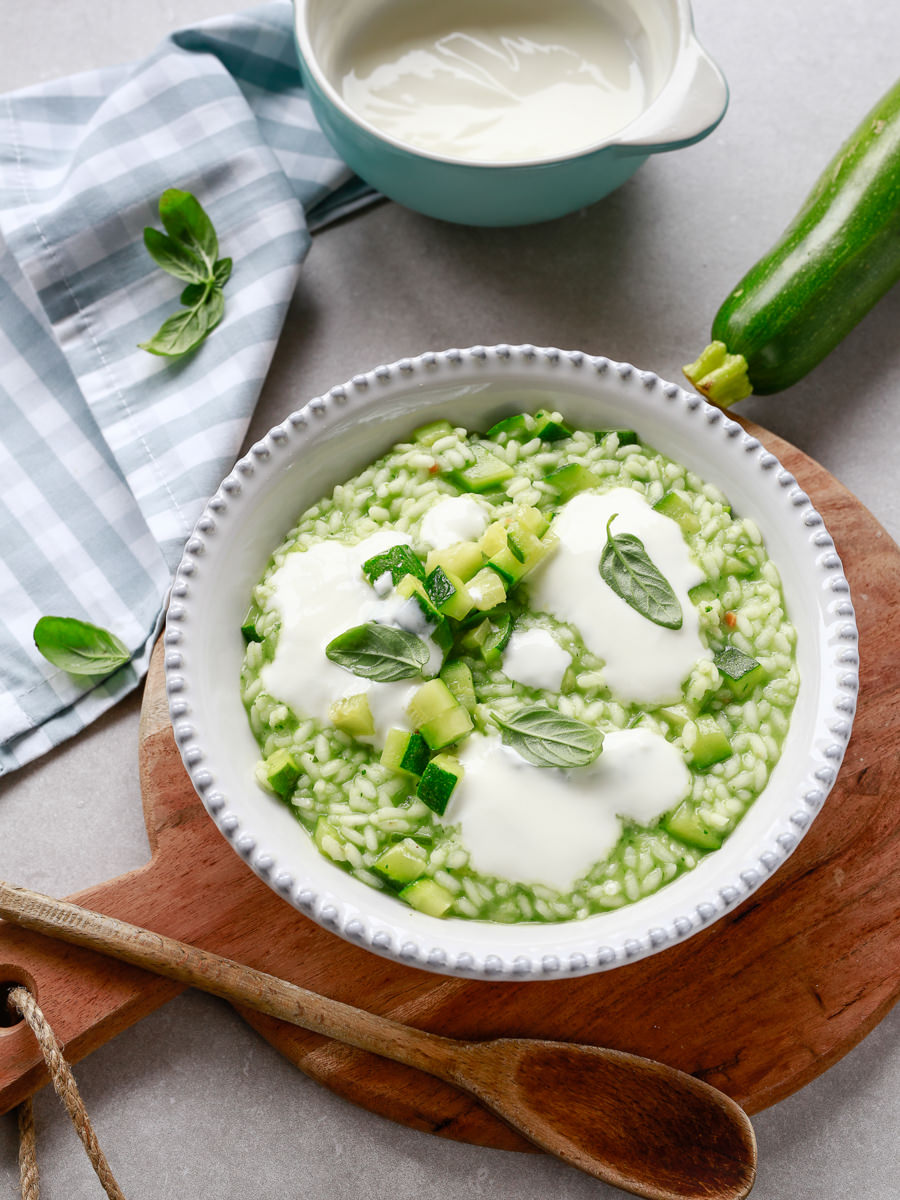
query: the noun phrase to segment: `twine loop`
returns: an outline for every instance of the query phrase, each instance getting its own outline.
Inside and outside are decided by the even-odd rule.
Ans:
[[[40,1047],[55,1090],[67,1110],[93,1168],[110,1200],[126,1200],[99,1145],[71,1070],[41,1009],[32,995],[25,986],[15,986],[7,994],[7,1006],[21,1016],[32,1031]],[[32,1100],[28,1097],[18,1108],[20,1189],[22,1200],[39,1200],[39,1176],[36,1153],[36,1143]]]

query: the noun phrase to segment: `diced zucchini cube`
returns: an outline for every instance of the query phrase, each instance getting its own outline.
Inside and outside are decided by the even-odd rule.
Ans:
[[[437,565],[426,578],[425,587],[432,602],[444,616],[459,620],[466,616],[473,606],[473,601],[463,581],[451,571]]]
[[[242,623],[241,630],[245,643],[260,642],[264,639],[259,632],[256,623],[260,615],[255,605],[251,605]]]
[[[461,649],[470,654],[478,653],[491,631],[490,621],[485,617],[480,623],[468,629],[460,640],[459,644]]]
[[[714,656],[714,663],[734,697],[739,700],[746,698],[757,686],[766,682],[769,675],[759,661],[745,654],[736,647],[730,646]]]
[[[721,599],[718,594],[718,589],[713,585],[706,582],[689,589],[689,597],[700,613],[704,615],[707,621],[719,622],[723,616]]]
[[[479,493],[495,488],[510,478],[514,473],[512,468],[501,458],[477,442],[472,448],[476,460],[467,466],[453,472],[452,477],[462,490]]]
[[[490,559],[487,566],[497,572],[507,585],[507,590],[523,579],[550,553],[557,547],[558,539],[555,534],[547,532],[542,538],[536,538],[526,543],[529,548],[523,560],[519,561],[508,548],[502,550]]]
[[[690,749],[690,765],[699,770],[703,770],[730,757],[732,752],[731,746],[728,738],[713,717],[701,717],[696,720],[697,737]]]
[[[417,787],[417,797],[439,816],[443,815],[455,787],[463,775],[463,767],[456,758],[448,754],[437,754],[427,765]]]
[[[640,440],[638,435],[634,430],[628,429],[609,429],[605,430],[594,431],[595,443],[599,444],[606,438],[614,434],[617,438],[619,446],[623,446],[637,444]]]
[[[517,506],[512,515],[492,523],[485,531],[479,543],[483,555],[488,560],[487,565],[497,573],[508,587],[519,581],[546,553],[550,543],[545,546],[541,540],[540,533],[546,532],[549,522],[539,510],[530,506]]]
[[[554,442],[571,436],[573,431],[561,421],[556,420],[552,413],[545,410],[540,410],[534,415],[535,426],[534,433],[543,440],[549,442]]]
[[[292,792],[301,774],[301,768],[291,751],[284,746],[275,750],[265,761],[265,776],[268,783],[274,792],[283,798],[288,798]]]
[[[473,730],[473,722],[469,712],[460,704],[454,701],[455,707],[440,714],[422,725],[419,731],[433,751],[438,751],[458,741]]]
[[[502,651],[506,648],[513,630],[514,620],[512,614],[506,611],[489,618],[489,631],[479,647],[483,661],[489,666],[495,665],[502,658]]]
[[[514,511],[512,524],[514,528],[519,528],[540,538],[548,529],[550,522],[549,518],[539,509],[533,506],[518,505]]]
[[[455,699],[467,709],[470,713],[474,711],[477,702],[474,687],[472,672],[466,664],[458,660],[453,660],[444,664],[440,673],[440,677],[445,683]]]
[[[437,645],[445,656],[452,648],[454,640],[454,634],[447,620],[441,618],[436,626],[429,630],[427,636]],[[430,673],[426,665],[425,674]]]
[[[407,712],[413,725],[418,729],[436,717],[459,706],[458,702],[444,681],[440,677],[429,681],[417,688],[408,705]]]
[[[467,586],[475,608],[481,611],[486,611],[501,604],[506,600],[507,590],[502,578],[492,569],[485,567],[474,576]]]
[[[525,563],[536,556],[540,556],[542,545],[541,537],[515,522],[510,528],[507,534],[507,547],[514,557],[521,563]]]
[[[719,590],[714,586],[708,582],[703,582],[689,589],[688,593],[689,597],[694,604],[700,606],[719,600]]]
[[[561,500],[565,501],[577,493],[598,486],[601,481],[599,477],[581,464],[569,463],[546,476],[544,481],[554,490]]]
[[[437,567],[428,574],[425,580],[425,589],[433,605],[440,610],[445,602],[454,596],[456,590],[442,567]]]
[[[407,574],[423,581],[425,577],[424,565],[406,544],[398,544],[384,552],[370,558],[363,563],[362,569],[370,583],[374,584],[385,573],[390,573],[392,582],[396,587]]]
[[[453,895],[445,888],[438,884],[434,880],[426,878],[417,880],[403,888],[398,895],[412,907],[428,915],[435,917],[442,917],[453,904]]]
[[[481,652],[482,658],[486,666],[491,667],[498,665],[502,659],[502,648],[486,639],[481,648]]]
[[[442,614],[435,605],[430,597],[422,580],[411,574],[406,574],[399,582],[396,587],[397,594],[401,597],[415,601],[426,620],[430,623],[439,624],[443,619]]]
[[[478,543],[473,541],[463,541],[442,549],[431,550],[426,561],[426,569],[429,573],[439,566],[447,573],[455,575],[465,583],[483,566],[484,556]]]
[[[319,817],[313,834],[314,842],[321,853],[336,862],[345,862],[347,857],[344,845],[346,840],[335,826],[323,817]]]
[[[374,734],[374,722],[366,693],[361,693],[334,701],[329,709],[329,718],[335,726],[353,737],[368,736]]]
[[[410,838],[406,838],[387,848],[376,858],[372,865],[374,870],[389,882],[399,886],[408,884],[421,877],[427,865],[427,856],[425,850]]]
[[[526,549],[522,537],[517,537],[511,529],[506,536],[506,547],[519,564],[525,561],[526,553]],[[532,538],[533,535],[526,535]]]
[[[692,533],[700,530],[700,521],[693,509],[687,494],[674,490],[665,493],[653,506],[655,510],[671,518],[677,522],[685,533]]]
[[[534,427],[534,420],[529,414],[519,413],[502,419],[494,424],[487,432],[486,438],[495,438],[504,433],[509,437],[531,437]]]
[[[693,720],[695,715],[691,711],[686,704],[680,704],[662,707],[656,710],[656,714],[664,720],[675,732],[680,732],[689,721]]]
[[[416,443],[429,447],[442,437],[453,434],[454,428],[448,420],[439,419],[417,428],[412,434],[412,438]]]
[[[504,545],[504,547],[489,559],[486,566],[498,574],[508,592],[523,574],[523,562],[517,559],[508,546]]]
[[[688,845],[705,850],[714,850],[719,848],[723,841],[723,833],[712,828],[701,819],[695,807],[687,801],[683,801],[674,811],[663,819],[662,824],[663,828],[672,835]]]
[[[380,758],[381,764],[397,772],[414,776],[420,776],[426,767],[429,756],[429,748],[421,734],[394,728],[389,731]]]
[[[507,523],[499,519],[487,526],[479,541],[480,548],[485,558],[489,558],[507,546]]]

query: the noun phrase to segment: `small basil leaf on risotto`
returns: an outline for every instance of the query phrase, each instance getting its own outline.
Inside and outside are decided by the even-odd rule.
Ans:
[[[36,647],[49,662],[71,674],[96,676],[107,675],[130,660],[130,651],[118,637],[102,628],[70,617],[45,616],[39,619],[34,628],[33,634]]]
[[[575,767],[588,765],[598,757],[602,749],[603,733],[595,727],[542,706],[531,706],[519,710],[510,716],[502,718],[493,713],[491,718],[500,728],[502,741],[533,765],[541,767]]]
[[[675,630],[682,628],[683,616],[681,605],[670,584],[651,560],[641,540],[633,534],[612,535],[609,528],[618,515],[614,513],[607,524],[607,541],[600,560],[599,569],[602,578],[626,603],[641,615],[660,626]]]
[[[430,656],[429,648],[421,638],[407,631],[371,622],[350,629],[335,638],[326,646],[325,653],[329,660],[358,676],[380,682],[391,682],[420,675]]]

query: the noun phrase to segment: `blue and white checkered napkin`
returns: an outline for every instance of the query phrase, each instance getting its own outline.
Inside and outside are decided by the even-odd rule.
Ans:
[[[299,77],[288,2],[280,2],[177,32],[141,63],[88,73],[0,98],[0,699],[0,775],[28,761],[77,732],[137,685],[146,668],[173,569],[204,501],[233,463],[266,374],[313,227],[367,201],[370,194],[337,158],[313,120]],[[224,321],[195,353],[182,361],[162,359],[137,349],[177,307],[181,284],[154,266],[142,243],[143,226],[157,224],[157,199],[168,186],[193,191],[213,219],[223,254],[234,258]],[[33,624],[43,614],[76,616],[116,632],[134,653],[133,661],[105,682],[78,680],[50,666],[33,647]]]

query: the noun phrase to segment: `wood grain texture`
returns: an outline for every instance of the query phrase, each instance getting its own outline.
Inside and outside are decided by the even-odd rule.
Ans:
[[[826,471],[795,448],[755,426],[748,426],[796,477],[827,521],[850,580],[860,631],[861,701],[845,763],[829,800],[790,860],[743,905],[685,943],[609,973],[570,981],[486,983],[436,976],[381,959],[324,931],[284,903],[241,862],[208,819],[183,770],[168,723],[159,651],[148,676],[141,728],[141,779],[153,857],[147,866],[73,897],[79,903],[216,951],[343,1001],[461,1040],[516,1035],[587,1042],[641,1054],[695,1074],[725,1091],[752,1114],[782,1099],[827,1069],[874,1027],[900,994],[900,806],[895,802],[900,786],[900,551],[870,513]],[[244,1017],[297,1066],[335,1092],[395,1121],[475,1144],[526,1150],[527,1144],[495,1117],[446,1083],[243,1009]],[[177,993],[180,986],[0,923],[0,977],[33,980],[46,1015],[75,1060]],[[0,1030],[0,1110],[6,1110],[44,1081],[35,1045],[26,1030]]]

